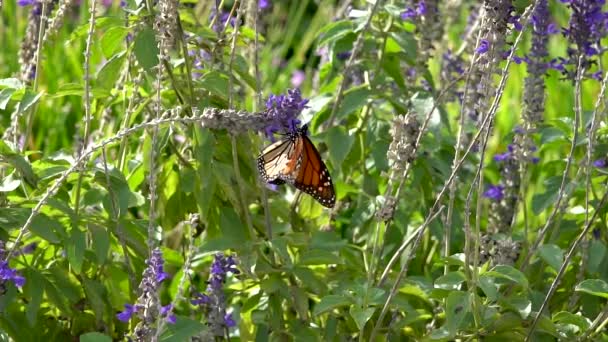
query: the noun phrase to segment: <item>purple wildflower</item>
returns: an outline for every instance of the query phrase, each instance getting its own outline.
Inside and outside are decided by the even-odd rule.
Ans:
[[[608,160],[605,158],[600,158],[602,159],[595,160],[593,163],[594,166],[598,168],[606,168],[608,165]]]
[[[33,5],[39,1],[35,0],[18,0],[17,3],[19,6],[24,7],[26,6]]]
[[[5,249],[5,245],[4,241],[0,241],[0,261],[0,278],[0,284],[4,284],[4,283],[9,281],[13,283],[16,287],[21,288],[25,283],[25,278],[18,273],[17,270],[10,267],[8,260],[2,260],[6,258],[7,254]]]
[[[494,161],[499,162],[504,161],[510,158],[511,156],[511,152],[505,152],[501,154],[496,154],[493,159]]]
[[[264,10],[270,7],[271,5],[270,1],[268,0],[258,0],[258,7],[260,10]]]
[[[125,310],[116,315],[117,319],[121,321],[126,323],[127,322],[131,319],[133,315],[136,311],[134,305],[128,304],[124,304]]]
[[[236,326],[236,323],[232,317],[232,314],[229,313],[224,316],[224,322],[227,327],[232,327]]]
[[[297,88],[301,86],[304,81],[305,81],[306,77],[305,73],[301,70],[295,70],[292,75],[291,80],[291,86],[295,88]]]
[[[161,306],[160,313],[161,317],[165,317],[166,321],[171,324],[175,324],[176,320],[176,316],[172,313],[173,305],[174,304],[169,304],[165,306]]]
[[[486,39],[482,39],[480,42],[479,46],[477,47],[476,52],[479,54],[484,54],[489,51],[490,45],[489,41]]]
[[[221,253],[217,253],[211,266],[209,279],[206,294],[196,293],[191,301],[192,304],[200,307],[204,312],[207,319],[207,323],[210,327],[212,332],[217,336],[223,336],[225,328],[229,328],[235,326],[236,324],[231,315],[226,312],[226,299],[223,287],[227,277],[228,273],[239,274],[234,258],[231,256],[226,257]]]
[[[569,38],[570,41],[576,45],[578,53],[582,53],[588,56],[592,56],[598,53],[597,45],[601,38],[605,37],[607,19],[602,10],[605,0],[562,0],[562,3],[567,3],[572,12],[570,19],[569,26],[563,30],[564,35]]]
[[[400,15],[401,19],[404,20],[408,20],[416,17],[416,11],[412,8],[406,8]]]
[[[36,249],[38,245],[38,243],[37,242],[33,242],[25,246],[15,253],[18,255],[21,255],[32,254]]]
[[[504,196],[503,189],[504,191],[504,186],[500,185],[490,185],[488,189],[483,195],[485,197],[493,200],[498,201],[502,200]]]
[[[288,90],[286,95],[270,95],[266,102],[266,110],[264,114],[267,120],[271,122],[264,130],[267,136],[270,140],[274,141],[273,133],[281,131],[285,133],[297,131],[301,121],[297,118],[308,103],[308,99],[303,99],[300,90],[296,88]]]

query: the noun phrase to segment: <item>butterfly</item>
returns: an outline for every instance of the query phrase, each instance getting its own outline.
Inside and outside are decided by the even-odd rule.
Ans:
[[[264,149],[258,158],[258,169],[263,180],[268,183],[277,185],[288,183],[300,190],[310,195],[322,205],[331,208],[335,205],[335,192],[330,175],[316,148],[306,135],[307,125],[292,132],[287,133],[286,138],[270,145]]]

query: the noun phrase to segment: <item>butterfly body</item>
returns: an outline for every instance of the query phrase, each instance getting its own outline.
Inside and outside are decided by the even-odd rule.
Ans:
[[[330,208],[335,205],[335,192],[332,181],[326,166],[322,160],[319,153],[306,134],[306,125],[294,132],[288,133],[286,138],[272,144],[264,149],[258,159],[258,169],[262,178],[268,183],[277,185],[288,183],[300,190],[310,195],[322,205]]]

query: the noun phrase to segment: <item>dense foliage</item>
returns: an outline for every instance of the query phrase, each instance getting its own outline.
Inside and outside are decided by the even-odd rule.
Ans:
[[[608,34],[608,12],[603,0],[364,1],[28,0],[0,0],[0,162],[0,334],[2,340],[163,341],[259,340],[264,341],[432,340],[443,341],[608,341],[607,167],[608,159],[605,38]],[[316,146],[332,177],[302,165],[314,155],[306,139]],[[261,150],[276,141],[266,158],[257,161]]]

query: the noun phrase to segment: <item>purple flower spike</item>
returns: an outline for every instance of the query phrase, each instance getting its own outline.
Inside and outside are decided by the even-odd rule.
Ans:
[[[480,45],[477,47],[476,52],[479,54],[484,54],[489,51],[490,45],[489,41],[485,39],[483,39],[480,41]]]
[[[266,102],[266,110],[264,114],[266,121],[271,122],[263,129],[269,139],[273,140],[273,133],[277,132],[292,133],[299,129],[300,120],[297,118],[310,100],[302,98],[300,90],[296,88],[288,90],[286,95],[270,95]]]
[[[504,195],[504,186],[500,185],[490,185],[490,186],[486,192],[484,192],[483,196],[490,199],[497,201],[499,201],[503,199]]]

